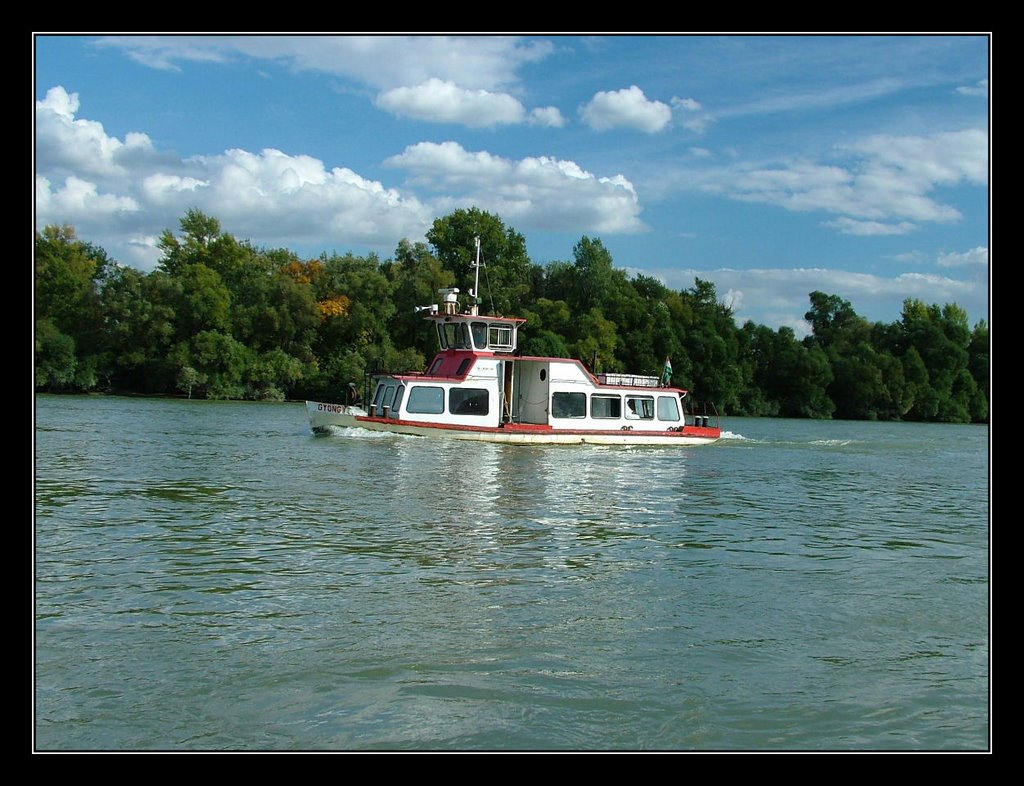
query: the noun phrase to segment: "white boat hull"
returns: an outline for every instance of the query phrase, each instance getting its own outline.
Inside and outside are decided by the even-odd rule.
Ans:
[[[525,424],[509,424],[496,428],[473,427],[428,423],[370,416],[361,408],[320,402],[306,401],[312,430],[318,434],[329,434],[344,428],[360,428],[372,431],[426,437],[510,444],[570,444],[688,446],[704,445],[716,442],[720,437],[720,429],[686,426],[682,431],[598,430],[556,429],[550,427]]]

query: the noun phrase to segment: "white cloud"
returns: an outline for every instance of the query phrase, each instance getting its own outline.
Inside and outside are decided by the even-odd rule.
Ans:
[[[903,300],[913,297],[929,304],[957,303],[966,309],[973,319],[987,319],[987,288],[984,282],[955,280],[947,277],[909,272],[887,277],[841,270],[817,268],[768,268],[745,270],[720,268],[708,270],[676,270],[668,269],[637,271],[655,277],[673,289],[693,288],[695,278],[714,282],[721,302],[732,304],[734,317],[741,324],[748,320],[775,328],[785,325],[793,328],[799,336],[809,334],[809,326],[793,316],[804,314],[809,308],[809,292],[820,291],[837,295],[848,301],[858,314],[872,321],[895,322],[901,318]]]
[[[50,223],[71,223],[57,217],[72,214],[78,217],[77,223],[93,223],[104,218],[127,212],[132,213],[140,210],[140,206],[132,197],[99,192],[97,184],[70,175],[64,182],[63,187],[54,190],[49,180],[38,174],[35,179],[36,185],[36,202],[37,216],[43,225]]]
[[[689,180],[704,190],[741,200],[771,204],[793,211],[824,211],[840,216],[826,224],[846,234],[905,234],[915,229],[916,223],[957,221],[962,216],[954,206],[937,201],[932,195],[936,189],[964,184],[982,186],[988,182],[988,134],[982,129],[965,131],[940,133],[928,137],[877,135],[837,149],[847,160],[840,164],[826,164],[803,160],[793,160],[771,165],[744,165],[689,174]]]
[[[157,266],[163,254],[162,250],[158,247],[159,235],[132,235],[125,238],[121,247],[120,256],[121,263],[126,264],[144,270],[152,270]]]
[[[918,250],[913,250],[905,252],[891,255],[890,258],[898,263],[907,264],[921,264],[929,261],[929,256],[923,252]]]
[[[845,216],[831,221],[823,222],[823,225],[838,229],[842,234],[865,236],[892,235],[902,235],[907,234],[915,230],[917,226],[910,222],[887,223],[883,222],[856,220]]]
[[[477,186],[483,183],[495,182],[510,175],[513,165],[507,160],[484,151],[469,152],[456,142],[450,141],[442,143],[422,142],[406,148],[404,152],[386,160],[384,165],[405,169],[413,173],[418,182],[459,186],[466,185]]]
[[[224,62],[243,57],[278,62],[296,70],[317,71],[350,78],[384,91],[397,87],[421,84],[432,78],[454,82],[466,88],[492,89],[518,83],[516,71],[523,64],[541,61],[555,50],[551,42],[504,36],[404,36],[379,35],[349,36],[299,35],[295,36],[110,36],[98,40],[101,46],[120,49],[137,62],[154,68],[178,70],[183,62]]]
[[[471,90],[464,89],[451,82],[433,78],[415,87],[398,87],[383,93],[376,98],[377,106],[398,115],[430,122],[458,123],[466,126],[483,128],[524,122],[527,114],[523,106],[516,98],[504,93],[493,93],[483,89]]]
[[[735,313],[743,311],[744,294],[743,290],[729,289],[725,294],[721,296],[721,300]]]
[[[671,120],[672,114],[671,108],[662,102],[649,100],[638,86],[634,85],[623,90],[596,93],[589,103],[580,108],[580,112],[585,122],[597,131],[604,131],[616,128],[628,128],[653,133],[663,130]]]
[[[101,123],[76,118],[80,103],[78,93],[68,93],[62,86],[50,88],[44,100],[36,101],[35,124],[35,146],[37,169],[58,173],[84,175],[100,178],[124,176],[130,161],[153,155],[152,143],[147,135],[135,132],[127,134],[124,141],[108,135]]]
[[[362,177],[350,169],[339,167],[328,170],[321,161],[308,156],[290,156],[278,150],[266,149],[258,153],[235,149],[216,156],[195,157],[191,161],[206,173],[207,187],[188,196],[182,203],[193,204],[198,196],[200,208],[218,217],[224,226],[247,237],[278,243],[294,240],[308,241],[311,237],[344,239],[348,243],[376,244],[409,234],[419,236],[433,217],[428,208],[416,199]]]
[[[143,177],[141,184],[141,189],[151,203],[155,204],[168,203],[177,203],[181,194],[186,192],[193,193],[199,189],[209,186],[209,182],[191,177],[187,177],[161,172]]]
[[[979,96],[988,96],[989,92],[987,79],[979,80],[974,86],[961,86],[956,88],[956,92],[964,95]]]
[[[682,127],[695,133],[702,134],[712,125],[715,119],[711,113],[704,110],[702,104],[693,98],[685,98],[673,97],[671,103],[674,110],[679,114]]]
[[[145,134],[129,133],[124,142],[106,134],[101,123],[77,118],[78,96],[56,87],[37,106],[37,173],[35,181],[35,219],[38,230],[49,224],[69,224],[120,261],[151,266],[157,257],[151,241],[167,228],[175,228],[187,209],[197,208],[217,217],[227,231],[260,244],[321,244],[320,251],[339,244],[363,244],[389,251],[400,237],[420,237],[435,216],[431,208],[413,197],[342,167],[328,169],[319,159],[268,149],[255,153],[238,149],[184,160],[156,152]]]
[[[555,50],[552,42],[509,36],[400,36],[378,35],[348,36],[302,35],[294,36],[109,36],[98,39],[97,46],[119,49],[141,65],[164,70],[180,70],[184,63],[228,62],[241,59],[265,60],[299,71],[315,71],[350,79],[380,91],[375,105],[397,115],[430,122],[457,123],[478,128],[527,122],[547,127],[562,127],[566,123],[557,107],[537,108],[528,113],[520,101],[506,90],[520,85],[517,70],[524,64],[538,62]]]
[[[566,121],[557,107],[534,108],[530,114],[530,123],[536,125],[548,127],[560,128],[566,126]]]
[[[872,174],[880,173],[898,178],[909,186],[909,190],[926,190],[938,185],[951,185],[963,181],[984,186],[988,181],[988,133],[981,128],[962,131],[938,133],[929,137],[915,136],[875,135],[848,147],[851,151],[864,157],[867,173]]]
[[[949,253],[940,255],[937,261],[937,265],[944,268],[969,266],[972,267],[983,267],[987,268],[989,264],[989,251],[987,247],[977,247],[966,252],[960,253]]]
[[[690,98],[685,98],[673,97],[672,102],[673,107],[688,111],[697,111],[702,109],[702,105],[694,99]]]
[[[641,210],[636,192],[631,183],[623,176],[599,177],[582,169],[575,162],[545,157],[529,157],[514,161],[483,152],[469,152],[453,141],[440,144],[424,142],[408,147],[402,154],[389,158],[385,164],[410,171],[414,183],[423,187],[460,192],[456,200],[500,214],[506,221],[515,223],[520,229],[554,229],[570,231],[634,232],[645,228],[638,215]]]
[[[35,195],[37,229],[52,223],[69,224],[120,261],[151,266],[157,258],[152,239],[168,228],[174,229],[187,210],[194,207],[218,218],[226,231],[261,245],[286,245],[301,253],[312,245],[320,247],[312,253],[355,244],[387,253],[401,237],[421,238],[433,219],[457,207],[477,205],[522,228],[582,232],[635,232],[645,229],[636,190],[623,175],[597,176],[571,161],[541,156],[510,160],[484,151],[470,152],[455,143],[420,143],[385,162],[408,171],[413,185],[432,195],[425,199],[365,177],[346,167],[328,167],[319,159],[268,148],[258,152],[239,149],[182,159],[154,150],[145,134],[129,134],[122,142],[105,133],[101,124],[75,117],[79,106],[77,97],[58,88],[37,110],[47,123],[62,130],[63,155],[39,155]],[[125,156],[124,151],[135,146],[147,155]]]

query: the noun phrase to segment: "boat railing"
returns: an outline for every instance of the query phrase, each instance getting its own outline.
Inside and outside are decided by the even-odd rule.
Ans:
[[[603,372],[596,375],[598,382],[607,385],[638,387],[660,387],[660,377],[652,376],[618,373],[609,373]]]

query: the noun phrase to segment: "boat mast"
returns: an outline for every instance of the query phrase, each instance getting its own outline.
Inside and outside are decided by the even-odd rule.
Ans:
[[[471,292],[473,302],[470,307],[471,313],[475,316],[479,314],[479,282],[480,260],[481,241],[479,236],[475,236],[475,242],[476,256],[474,265],[475,269],[475,281],[474,288]]]

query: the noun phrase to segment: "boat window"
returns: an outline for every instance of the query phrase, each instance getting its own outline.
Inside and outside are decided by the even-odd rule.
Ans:
[[[666,421],[679,421],[680,417],[677,397],[673,396],[659,396],[657,402],[657,415],[659,420]]]
[[[581,392],[556,392],[552,396],[551,416],[558,418],[582,418],[586,417],[586,395]]]
[[[475,348],[479,350],[487,348],[488,325],[483,322],[471,322],[471,329],[472,337]]]
[[[628,419],[641,419],[648,420],[654,418],[654,401],[653,397],[645,396],[626,396],[626,412],[625,417]]]
[[[514,348],[513,343],[513,333],[512,326],[505,324],[492,324],[489,329],[489,339],[490,347],[495,350],[511,350]]]
[[[400,385],[397,389],[394,399],[394,402],[392,408],[392,416],[396,418],[400,410],[405,390],[405,385]]]
[[[612,418],[617,419],[621,417],[622,400],[620,396],[604,395],[595,395],[591,397],[591,417],[596,418]]]
[[[441,355],[435,359],[427,373],[428,376],[432,376],[436,374],[440,369],[443,364],[444,359]]]
[[[447,349],[448,347],[447,339],[445,330],[444,325],[440,323],[436,325],[440,347],[442,349]]]
[[[463,376],[466,372],[469,366],[472,361],[472,357],[467,357],[462,360],[460,364],[456,373],[456,376]]]
[[[406,410],[408,413],[439,414],[444,412],[444,389],[436,386],[413,385],[410,389]]]
[[[396,387],[394,384],[388,384],[385,388],[380,404],[381,407],[391,407],[393,403]]]
[[[454,415],[463,415],[486,416],[489,411],[489,398],[488,391],[484,389],[474,389],[452,388],[449,392],[449,412]]]
[[[387,386],[386,382],[383,381],[379,382],[374,395],[373,403],[379,410]]]
[[[448,348],[461,349],[470,349],[469,335],[465,322],[448,322],[439,326],[439,330],[443,330],[442,345]]]

